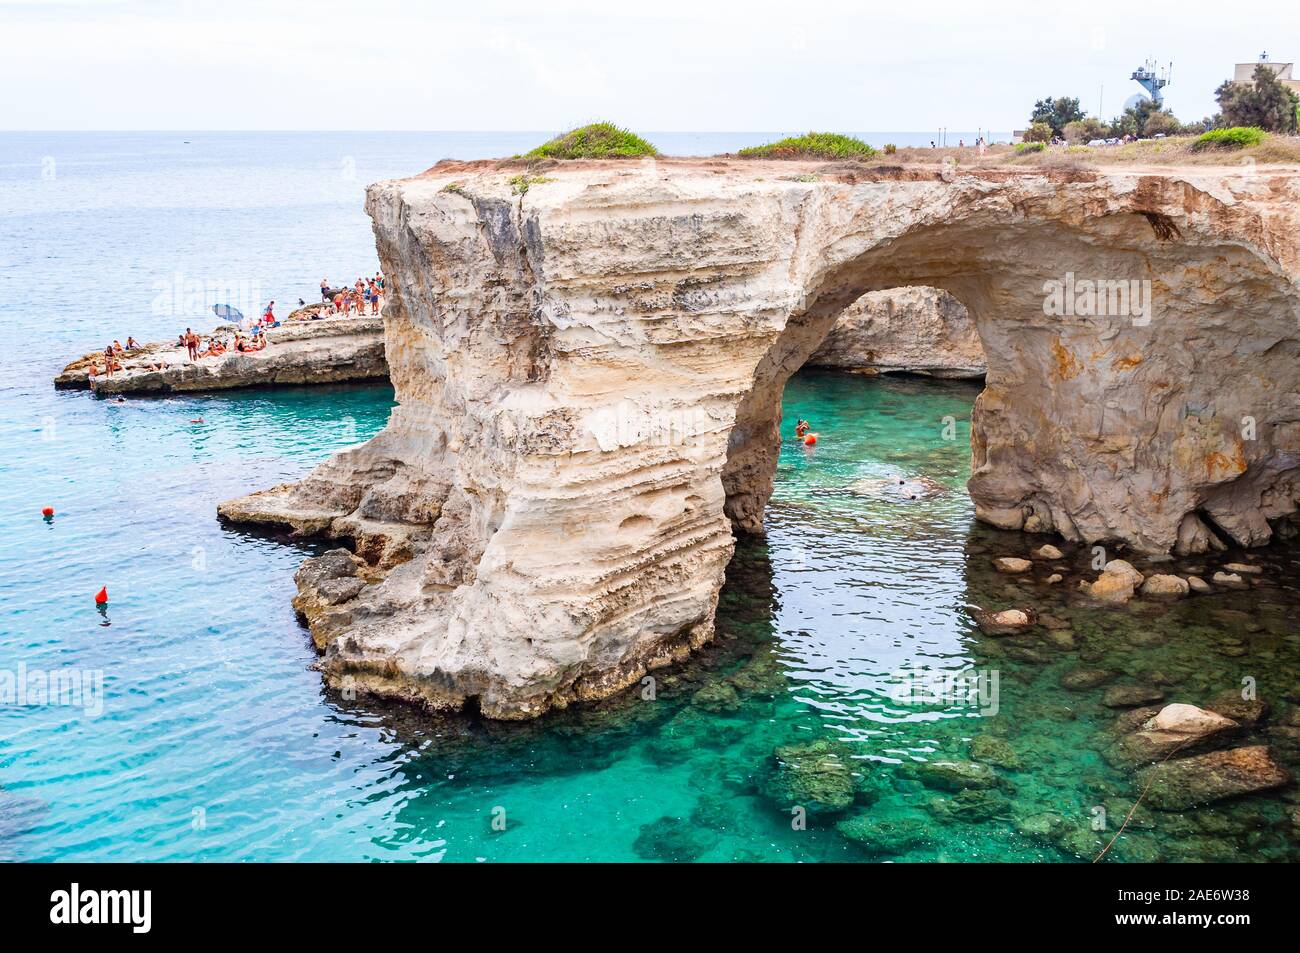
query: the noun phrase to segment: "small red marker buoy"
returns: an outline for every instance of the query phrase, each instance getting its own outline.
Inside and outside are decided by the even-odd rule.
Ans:
[[[53,516],[55,512],[54,508],[47,506],[42,509],[42,516],[48,518]]]
[[[807,446],[812,446],[816,444],[817,440],[817,435],[811,433],[805,436],[803,443]]]
[[[108,594],[105,586],[96,594],[94,598],[96,605],[105,605],[108,601]]]

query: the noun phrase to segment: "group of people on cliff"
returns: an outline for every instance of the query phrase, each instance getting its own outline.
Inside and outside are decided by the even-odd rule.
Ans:
[[[122,360],[132,352],[140,350],[142,346],[130,334],[124,347],[119,340],[115,339],[103,349],[103,366],[93,361],[88,370],[88,375],[92,380],[98,376],[111,377],[113,373],[123,370]],[[146,366],[150,369],[162,366],[150,364]]]
[[[190,328],[178,336],[177,346],[186,348],[189,360],[196,361],[208,357],[219,357],[231,350],[241,353],[250,353],[264,350],[269,344],[262,325],[257,325],[248,333],[238,330],[234,331],[233,339],[229,340],[218,334],[209,335],[205,341]]]
[[[264,330],[281,326],[274,314],[275,301],[271,300],[251,331],[234,330],[233,337],[229,339],[216,332],[204,337],[187,327],[176,339],[175,347],[185,349],[189,361],[194,362],[209,357],[219,357],[230,351],[249,353],[263,350],[269,343]],[[323,277],[320,285],[323,305],[312,317],[340,314],[362,316],[368,307],[370,315],[378,315],[385,289],[385,277],[377,271],[373,278],[358,278],[352,287],[332,289]],[[129,335],[125,347],[117,339],[103,349],[103,365],[96,361],[90,364],[87,375],[93,380],[100,376],[109,377],[124,370],[123,360],[133,352],[141,350],[142,345]],[[161,362],[151,362],[138,367],[143,370],[161,370],[166,365]]]
[[[324,308],[320,309],[319,315],[363,316],[368,308],[370,316],[379,314],[381,300],[385,292],[385,277],[378,271],[373,278],[357,278],[351,287],[332,288],[326,278],[321,278],[320,289]]]

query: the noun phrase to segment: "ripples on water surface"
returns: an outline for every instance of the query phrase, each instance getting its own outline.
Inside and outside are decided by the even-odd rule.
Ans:
[[[41,204],[13,170],[55,146],[7,138],[0,191],[18,212],[0,219],[5,287],[36,277],[23,306],[32,346],[22,365],[6,354],[0,470],[0,667],[102,671],[107,699],[98,718],[60,707],[0,707],[0,855],[33,860],[553,860],[1090,859],[1110,837],[1088,829],[1098,805],[1121,818],[1131,802],[1133,778],[1104,761],[1101,731],[1115,719],[1096,691],[1062,690],[1059,676],[1083,665],[1162,686],[1168,700],[1202,702],[1251,674],[1275,708],[1265,738],[1295,766],[1300,641],[1293,623],[1300,575],[1294,547],[1258,553],[1267,582],[1254,592],[1103,611],[1082,607],[1071,588],[1018,583],[990,571],[991,556],[1023,553],[1037,541],[976,526],[964,491],[972,385],[802,371],[786,389],[786,431],[806,416],[822,437],[814,450],[786,442],[764,540],[742,540],[720,602],[717,640],[684,666],[659,672],[656,702],[630,695],[519,726],[428,716],[397,705],[345,701],[322,689],[308,639],[291,614],[292,573],[310,547],[221,527],[213,516],[218,500],[299,476],[330,452],[374,434],[386,422],[392,391],[381,387],[299,389],[112,403],[50,389],[49,378],[71,356],[110,337],[170,335],[178,319],[149,311],[158,275],[250,275],[281,301],[307,295],[320,276],[373,270],[373,250],[355,185],[338,185],[333,140],[228,137],[205,175],[176,142],[93,140],[66,163],[101,178],[65,186],[74,194],[121,185],[119,196],[86,213],[79,199]],[[1293,790],[1179,815],[1139,811],[1111,859],[1296,859]],[[870,814],[880,831],[870,849],[840,836],[832,818],[814,815],[800,832],[769,784],[774,748],[797,751],[821,739],[843,744],[877,782]],[[1019,764],[1000,768],[997,791],[968,802],[920,784],[907,764],[967,757],[976,737]],[[897,696],[900,672],[974,670],[999,672],[999,713],[983,718],[975,702],[907,705]],[[363,180],[418,169],[435,159],[418,139],[360,137],[347,144]],[[1024,637],[988,639],[970,625],[966,605],[1035,604],[1057,627]],[[845,492],[853,480],[926,475],[947,489],[930,500],[886,501]],[[148,188],[157,174],[185,184],[168,202]],[[91,601],[101,584],[111,592],[106,627]],[[943,439],[944,417],[957,420],[954,440]],[[59,510],[49,525],[38,514],[44,504]]]

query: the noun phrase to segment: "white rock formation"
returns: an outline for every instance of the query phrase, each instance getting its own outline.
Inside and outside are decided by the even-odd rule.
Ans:
[[[949,293],[935,288],[913,287],[868,293],[846,308],[836,321],[825,340],[807,360],[809,365],[868,370],[884,373],[903,372],[946,378],[979,378],[986,373],[986,365],[976,326],[964,306]]]
[[[980,517],[1001,527],[1059,533],[1073,541],[1121,540],[1147,553],[1211,546],[1207,518],[1241,545],[1260,545],[1296,507],[1300,449],[1300,177],[1285,173],[988,171],[944,177],[931,170],[713,159],[580,162],[548,167],[519,195],[520,163],[443,163],[415,179],[377,184],[368,193],[381,262],[395,289],[387,318],[387,356],[399,404],[381,435],[320,465],[306,480],[223,504],[222,515],[355,539],[362,559],[305,566],[297,605],[311,624],[327,679],[443,707],[475,702],[491,717],[522,717],[619,690],[709,638],[734,529],[759,531],[775,468],[783,385],[816,349],[843,310],[871,290],[904,286],[942,287],[964,303],[980,332],[989,375],[973,416],[971,493]],[[1139,282],[1090,300],[1080,281]]]

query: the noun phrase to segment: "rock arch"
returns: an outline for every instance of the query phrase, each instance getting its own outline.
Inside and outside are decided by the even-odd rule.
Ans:
[[[757,530],[772,482],[781,389],[847,304],[872,289],[921,284],[949,290],[972,311],[989,362],[987,385],[975,412],[973,497],[983,520],[1087,540],[1117,539],[1150,552],[1207,547],[1215,538],[1206,520],[1245,546],[1266,542],[1274,522],[1295,512],[1300,441],[1296,178],[987,172],[976,175],[723,160],[584,162],[536,171],[523,193],[513,163],[441,164],[418,178],[372,186],[368,196],[381,261],[397,292],[386,307],[386,350],[399,405],[380,436],[321,465],[306,479],[222,504],[221,516],[354,540],[357,557],[340,551],[303,564],[295,604],[310,625],[328,681],[448,708],[475,702],[488,717],[518,718],[620,690],[708,639],[735,526]],[[1073,280],[1149,280],[1156,311],[1149,317],[1045,314],[1045,282]],[[1254,441],[1240,436],[1243,417],[1255,418]]]

